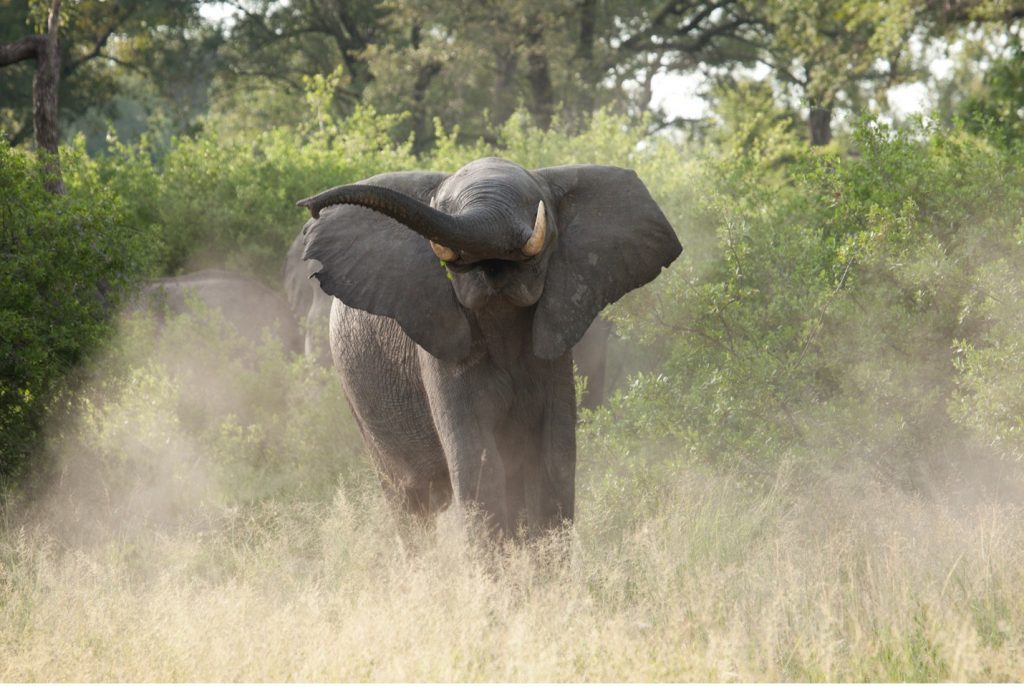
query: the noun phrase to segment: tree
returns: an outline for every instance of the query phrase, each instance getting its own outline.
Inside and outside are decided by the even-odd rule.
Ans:
[[[386,111],[409,111],[413,116],[409,126],[415,134],[418,150],[433,142],[433,118],[438,117],[450,127],[457,123],[467,138],[491,137],[494,125],[501,125],[520,105],[525,105],[538,125],[546,129],[552,123],[562,82],[553,75],[553,65],[566,65],[572,51],[564,37],[561,10],[568,11],[570,3],[562,0],[546,3],[530,0],[483,4],[470,1],[404,0],[387,19],[393,40],[378,46],[368,53],[369,65],[376,77],[367,90],[368,100]]]
[[[602,41],[605,45],[603,61],[590,70],[600,79],[605,74],[616,74],[617,89],[624,90],[630,80],[639,86],[635,106],[642,111],[650,107],[653,77],[660,71],[677,72],[717,69],[729,70],[740,64],[753,64],[757,55],[751,44],[752,38],[760,27],[761,18],[741,0],[657,0],[640,3],[626,3],[619,7],[617,13],[602,22],[607,27]]]
[[[170,4],[157,0],[81,0],[63,5],[60,18],[59,72],[60,128],[66,135],[88,128],[90,120],[96,122],[88,139],[91,150],[105,143],[106,131],[111,122],[132,117],[143,119],[162,108],[179,132],[189,124],[178,120],[184,114],[192,119],[207,106],[203,99],[185,113],[176,112],[179,103],[193,101],[182,96],[194,92],[196,83],[208,82],[212,75],[210,61],[219,45],[217,28],[201,22],[198,12],[201,0],[181,0]],[[24,62],[5,68],[5,78],[0,81],[0,127],[10,142],[16,145],[28,139],[32,128],[31,82],[34,75]],[[45,24],[45,11],[41,16],[36,2],[0,2],[0,43],[16,41],[25,26]],[[134,126],[136,132],[148,127],[148,122]]]
[[[957,45],[953,67],[949,75],[932,83],[938,114],[948,125],[955,117],[964,120],[967,129],[1003,144],[1012,144],[1024,140],[1024,24],[1024,2],[986,3],[973,0],[945,3],[935,7],[928,17],[929,32],[939,44]]]
[[[45,26],[45,31],[25,37],[13,43],[0,45],[0,67],[5,67],[25,60],[34,59],[36,64],[32,87],[32,109],[36,144],[42,155],[49,158],[47,162],[48,177],[45,183],[47,188],[54,193],[64,193],[64,188],[60,176],[58,145],[60,135],[58,121],[58,87],[60,76],[59,33],[61,0],[52,0]]]
[[[826,145],[832,138],[832,118],[837,107],[860,104],[864,88],[880,92],[916,74],[908,45],[926,6],[916,0],[889,2],[885,0],[780,0],[759,6],[761,33],[754,41],[760,62],[770,67],[777,82],[808,108],[808,137],[811,145]]]
[[[366,60],[366,52],[387,39],[384,19],[391,12],[382,3],[369,0],[342,2],[335,0],[296,0],[286,3],[269,0],[232,0],[223,4],[233,8],[229,40],[222,51],[221,87],[241,89],[270,86],[300,97],[304,91],[303,76],[331,74],[340,63],[344,68],[345,82],[338,87],[336,95],[343,109],[348,110],[362,99],[363,90],[374,79]]]
[[[535,125],[548,129],[557,114],[563,128],[580,130],[595,109],[605,106],[635,117],[650,111],[652,78],[661,70],[691,70],[702,64],[722,65],[754,60],[750,46],[734,36],[750,32],[751,15],[739,0],[518,0],[484,3],[474,0],[396,0],[387,21],[394,29],[393,36],[417,35],[420,41],[395,41],[376,46],[368,56],[369,67],[377,77],[366,89],[368,99],[387,111],[406,110],[414,113],[416,131],[423,131],[435,115],[450,126],[456,122],[467,138],[487,137],[494,127],[502,124],[518,106],[526,107]]]

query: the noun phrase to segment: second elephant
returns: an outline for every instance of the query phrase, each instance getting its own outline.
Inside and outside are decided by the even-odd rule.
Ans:
[[[129,305],[129,311],[145,310],[161,318],[166,314],[182,314],[188,310],[191,298],[209,310],[219,312],[238,333],[250,341],[259,342],[266,332],[279,342],[285,351],[295,353],[302,351],[302,342],[295,319],[285,300],[277,293],[252,277],[225,270],[209,269],[178,276],[156,279],[145,285]]]

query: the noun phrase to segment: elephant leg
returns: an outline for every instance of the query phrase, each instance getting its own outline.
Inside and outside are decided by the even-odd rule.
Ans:
[[[565,522],[571,522],[574,517],[576,452],[575,435],[576,413],[572,364],[571,358],[568,354],[552,362],[547,378],[552,386],[545,404],[539,452],[524,463],[524,479],[530,536],[542,535],[561,526]]]
[[[349,308],[335,299],[330,321],[333,357],[353,416],[357,423],[390,507],[402,529],[409,530],[408,524],[428,520],[452,499],[444,453],[433,426],[428,400],[421,384],[416,359],[416,347],[401,331],[394,321]]]
[[[509,531],[517,536],[528,527],[529,519],[526,503],[525,482],[525,475],[522,463],[511,461],[506,457],[505,464],[506,500],[506,507],[509,524]]]
[[[506,496],[507,489],[505,466],[502,454],[495,440],[495,428],[499,417],[508,411],[507,395],[495,389],[495,379],[501,377],[485,362],[479,360],[477,365],[455,365],[436,359],[421,350],[420,361],[429,398],[431,415],[445,456],[452,489],[453,503],[466,519],[480,525],[491,539],[499,539],[511,532]]]
[[[452,472],[452,485],[457,504],[465,515],[482,528],[487,536],[493,539],[500,539],[510,532],[506,499],[506,487],[505,474],[500,455],[493,443],[484,440],[480,442],[488,446],[475,456],[461,447],[450,447],[451,465],[456,466]]]
[[[433,481],[424,486],[407,488],[405,495],[408,511],[422,518],[428,519],[446,509],[452,500],[452,488],[449,479]]]

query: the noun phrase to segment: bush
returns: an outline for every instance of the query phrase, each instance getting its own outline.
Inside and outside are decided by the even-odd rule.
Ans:
[[[805,151],[779,173],[774,156],[754,147],[736,155],[705,158],[691,198],[700,206],[687,212],[706,221],[692,226],[700,241],[714,246],[702,264],[684,260],[656,282],[646,295],[669,305],[651,310],[619,310],[625,325],[665,340],[661,373],[636,377],[591,427],[594,450],[638,454],[642,445],[674,446],[669,455],[730,465],[751,477],[770,477],[782,460],[832,466],[862,461],[912,485],[924,466],[953,465],[998,442],[1003,455],[1019,455],[1021,407],[1016,399],[1024,379],[1012,351],[1018,350],[1021,313],[1010,293],[1020,292],[1024,265],[1020,229],[1024,204],[1024,168],[1014,156],[960,130],[942,131],[921,127],[898,131],[868,120],[855,131],[856,156]]]
[[[387,136],[398,117],[378,115],[365,108],[341,123],[331,123],[307,138],[292,129],[281,128],[244,138],[227,138],[209,130],[194,139],[178,137],[158,159],[156,150],[145,140],[137,146],[119,145],[100,163],[104,180],[124,198],[126,215],[135,226],[153,226],[162,238],[161,271],[169,275],[213,266],[226,267],[262,277],[274,285],[278,284],[286,250],[307,217],[294,203],[331,186],[348,183],[382,172],[416,167],[407,145],[397,145]]]
[[[0,140],[0,354],[0,475],[11,475],[20,468],[37,445],[45,415],[69,383],[69,374],[110,333],[110,319],[127,287],[148,269],[155,242],[152,235],[127,223],[119,198],[102,184],[95,165],[85,155],[82,143],[64,151],[62,161],[67,195],[54,195],[43,189],[43,171],[33,158]]]

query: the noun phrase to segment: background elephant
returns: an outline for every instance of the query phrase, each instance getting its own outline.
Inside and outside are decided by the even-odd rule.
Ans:
[[[304,354],[314,360],[325,366],[332,366],[329,338],[329,322],[331,305],[333,298],[325,293],[311,276],[315,268],[303,258],[305,236],[300,232],[293,241],[288,250],[284,267],[283,279],[287,301],[295,319],[300,323]]]
[[[305,237],[303,232],[299,232],[289,248],[285,262],[283,279],[288,302],[294,316],[302,325],[303,342],[305,355],[327,366],[332,365],[329,336],[329,321],[332,297],[327,295],[310,276],[316,268],[303,259]],[[598,316],[581,339],[571,350],[577,374],[588,381],[580,403],[583,408],[594,409],[603,403],[605,393],[608,339],[614,329],[611,323]]]
[[[225,270],[204,270],[184,275],[159,279],[146,284],[129,306],[129,310],[145,309],[162,318],[165,312],[180,314],[186,311],[192,297],[211,310],[218,311],[244,338],[259,342],[266,330],[279,341],[285,351],[303,353],[303,343],[298,326],[286,300],[279,294],[253,278]]]
[[[336,298],[331,309],[330,340],[336,368],[388,498],[397,511],[427,517],[453,500],[460,510],[480,513],[488,531],[499,537],[525,526],[530,533],[541,533],[574,517],[576,404],[570,352],[604,306],[657,276],[682,250],[674,231],[633,171],[590,164],[530,171],[499,158],[484,158],[453,173],[415,172],[381,174],[356,185],[337,187],[298,203],[310,210],[304,258],[323,265],[316,275],[323,290]]]

